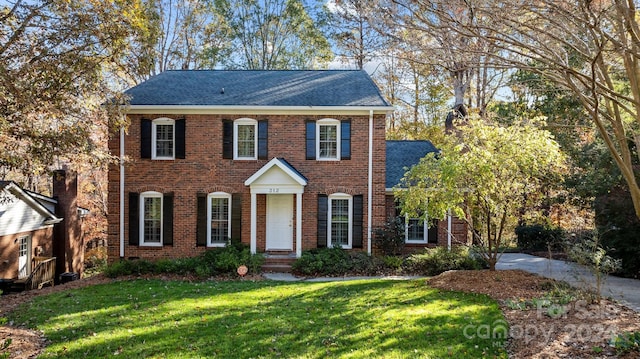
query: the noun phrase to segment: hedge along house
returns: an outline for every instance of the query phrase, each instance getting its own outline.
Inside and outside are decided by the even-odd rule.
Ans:
[[[383,224],[386,218],[387,154],[385,139],[385,117],[393,110],[364,71],[192,71],[166,71],[126,91],[131,100],[126,113],[131,126],[109,140],[110,151],[122,158],[120,166],[112,165],[109,172],[109,258],[164,258],[194,256],[209,248],[224,246],[231,237],[249,245],[253,253],[264,252],[300,256],[303,250],[331,246],[340,246],[345,249],[372,252],[372,229]]]

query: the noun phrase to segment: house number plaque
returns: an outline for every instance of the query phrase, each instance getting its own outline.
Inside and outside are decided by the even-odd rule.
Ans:
[[[268,193],[279,193],[280,189],[278,188],[269,188],[268,191]]]

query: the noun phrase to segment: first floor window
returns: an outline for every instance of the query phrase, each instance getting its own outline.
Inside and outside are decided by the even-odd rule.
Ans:
[[[161,193],[153,192],[145,192],[140,195],[140,214],[141,222],[140,231],[141,245],[162,246],[162,205],[163,197]]]
[[[231,236],[231,213],[230,209],[231,195],[226,193],[218,192],[209,195],[208,200],[209,204],[208,208],[209,212],[208,241],[208,246],[223,246],[227,243]]]
[[[427,240],[425,228],[427,224],[426,221],[422,220],[418,218],[407,218],[405,221],[405,241],[409,243],[426,242]]]
[[[329,197],[329,211],[328,215],[330,232],[329,230],[329,246],[339,246],[346,249],[351,249],[351,223],[352,219],[351,215],[352,197],[345,194],[335,194],[330,196]]]

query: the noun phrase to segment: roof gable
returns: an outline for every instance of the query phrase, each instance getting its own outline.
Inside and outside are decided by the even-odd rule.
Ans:
[[[13,182],[0,181],[0,235],[6,235],[35,230],[50,225],[60,222],[63,219],[58,217],[30,194]]]
[[[437,148],[428,140],[420,141],[398,140],[390,140],[386,142],[386,175],[385,188],[390,189],[398,185],[405,174],[411,167],[419,163],[421,158],[425,157],[429,153],[438,152]]]
[[[364,71],[340,70],[262,71],[237,70],[174,70],[161,73],[124,92],[131,98],[131,108],[134,109],[138,106],[268,106],[291,107],[390,107],[371,78]]]

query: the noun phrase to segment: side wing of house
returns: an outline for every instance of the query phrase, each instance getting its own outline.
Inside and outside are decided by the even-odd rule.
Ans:
[[[435,246],[450,246],[456,243],[467,243],[467,227],[465,222],[453,216],[432,221],[401,216],[401,212],[394,194],[394,190],[400,183],[406,172],[413,166],[419,163],[420,159],[431,153],[437,152],[437,148],[429,141],[386,141],[386,190],[385,211],[387,219],[399,217],[404,224],[405,247],[408,251]],[[425,218],[430,217],[427,212]]]
[[[0,182],[0,278],[10,279],[29,276],[31,268],[31,259],[36,256],[50,256],[52,251],[53,231],[53,225],[62,220],[28,193],[12,182]]]

